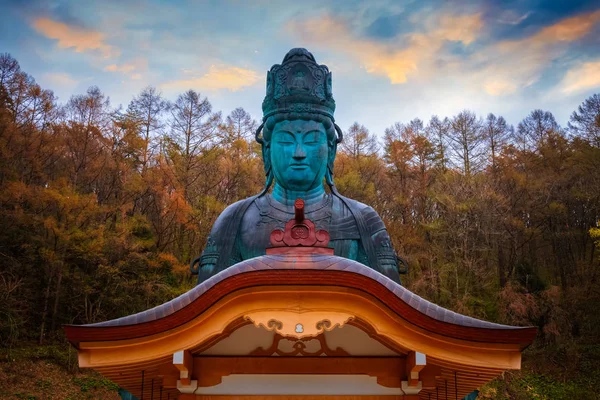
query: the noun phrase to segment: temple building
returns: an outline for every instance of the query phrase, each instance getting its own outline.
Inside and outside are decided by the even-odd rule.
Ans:
[[[136,399],[199,400],[259,400],[360,399],[365,400],[462,399],[503,372],[521,368],[521,351],[533,341],[537,329],[530,327],[516,327],[487,322],[455,313],[424,300],[388,277],[359,262],[334,255],[328,231],[317,228],[304,214],[304,202],[298,199],[295,203],[295,216],[280,230],[273,230],[265,255],[242,261],[214,275],[180,297],[147,311],[103,323],[65,326],[68,339],[77,348],[80,368],[92,368],[119,385]]]

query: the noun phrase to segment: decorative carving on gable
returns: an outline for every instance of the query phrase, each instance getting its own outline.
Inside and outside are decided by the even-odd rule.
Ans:
[[[335,328],[344,326],[354,316],[350,314],[341,312],[306,312],[286,310],[280,311],[261,311],[252,313],[244,316],[244,318],[252,322],[256,326],[265,328],[266,330],[273,331],[283,336],[300,339],[318,336],[326,331],[330,331]]]
[[[212,336],[207,340],[191,350],[192,354],[200,354],[223,340],[227,338],[235,331],[243,327],[252,323],[252,322],[241,317],[235,319],[228,324],[223,331]]]
[[[279,334],[275,334],[271,345],[267,348],[259,347],[252,351],[249,355],[254,356],[273,356],[271,355],[285,356],[349,356],[350,354],[340,347],[333,349],[329,348],[323,333],[313,338],[293,339],[286,338]],[[309,351],[306,342],[318,342],[318,349],[314,351]],[[281,345],[286,341],[293,342],[291,351],[286,351]]]

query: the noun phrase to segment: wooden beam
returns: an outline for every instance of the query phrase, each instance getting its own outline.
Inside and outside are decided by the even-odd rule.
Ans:
[[[296,374],[343,375],[367,375],[377,377],[386,387],[400,387],[401,381],[393,378],[406,376],[406,363],[404,357],[291,357],[207,357],[193,357],[194,371],[203,371],[201,375],[196,376],[199,388],[217,385],[221,382],[221,377],[233,374]]]
[[[193,400],[324,400],[322,399],[329,400],[419,400],[419,396],[387,395],[237,395],[233,396],[227,395],[193,395],[196,397],[179,397],[180,400],[192,399]]]
[[[406,359],[406,370],[408,377],[407,381],[409,386],[417,386],[419,381],[419,372],[421,372],[426,365],[426,355],[422,353],[411,351],[408,355]]]
[[[194,365],[192,356],[189,351],[185,350],[181,350],[173,353],[173,365],[179,370],[180,374],[180,380],[182,384],[187,386],[191,384],[191,377]]]
[[[422,383],[423,389],[435,389],[436,385],[436,380],[441,374],[441,367],[432,364],[428,364],[419,374],[419,379]]]

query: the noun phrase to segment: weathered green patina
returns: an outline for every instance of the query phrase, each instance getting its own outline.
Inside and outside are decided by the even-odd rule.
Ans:
[[[333,181],[333,169],[337,148],[343,137],[342,132],[334,120],[335,102],[332,95],[332,78],[327,66],[317,64],[312,54],[305,49],[297,48],[288,52],[281,65],[274,65],[267,74],[267,91],[263,104],[263,121],[256,134],[256,140],[261,144],[266,177],[265,187],[261,193],[227,207],[215,222],[202,255],[192,263],[191,269],[201,282],[232,265],[243,260],[263,255],[270,246],[270,233],[275,229],[281,229],[294,215],[293,203],[298,198],[304,199],[306,217],[315,223],[317,229],[326,229],[330,235],[330,245],[334,250],[334,254],[358,261],[398,282],[401,263],[392,247],[390,238],[380,217],[371,207],[339,195]],[[324,182],[330,187],[330,193],[326,193]],[[268,192],[274,182],[272,193]]]

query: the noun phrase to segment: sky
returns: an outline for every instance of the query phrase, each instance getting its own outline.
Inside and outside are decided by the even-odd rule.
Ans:
[[[451,117],[466,108],[484,117],[491,112],[505,117],[510,124],[516,124],[535,108],[551,111],[561,125],[565,126],[570,115],[587,97],[600,92],[600,2],[572,0],[466,1],[332,0],[272,0],[191,0],[185,1],[97,0],[33,1],[21,0],[0,0],[0,52],[9,52],[43,88],[53,90],[62,102],[96,84],[110,98],[112,105],[125,107],[146,85],[156,86],[169,101],[190,88],[198,91],[225,115],[237,107],[244,107],[256,120],[262,117],[261,105],[265,92],[266,71],[274,64],[280,63],[289,49],[303,46],[313,53],[318,63],[328,65],[333,74],[333,94],[336,101],[336,122],[345,130],[356,121],[378,135],[397,122],[407,122],[417,117],[427,122],[432,115]]]

